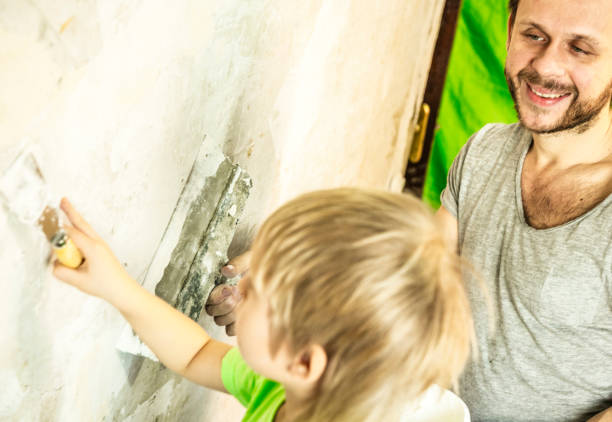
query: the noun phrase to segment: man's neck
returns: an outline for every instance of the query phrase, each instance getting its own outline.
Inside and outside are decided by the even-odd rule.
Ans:
[[[580,134],[576,129],[552,134],[533,134],[533,145],[529,153],[536,168],[543,169],[548,168],[565,169],[580,165],[586,165],[600,163],[612,158],[612,117],[611,110],[606,108],[592,123],[588,129]]]
[[[555,227],[577,218],[592,209],[612,193],[612,125],[609,120],[594,121],[590,128],[582,133],[571,132],[546,135],[533,135],[534,142],[525,159],[521,179],[521,188],[525,218],[532,227],[539,229]]]

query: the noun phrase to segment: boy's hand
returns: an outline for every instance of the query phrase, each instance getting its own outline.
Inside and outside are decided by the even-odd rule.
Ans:
[[[231,259],[221,270],[222,274],[227,278],[233,278],[237,276],[241,276],[245,274],[249,268],[250,265],[251,251],[247,251],[242,254]]]
[[[237,286],[223,285],[219,285],[212,290],[205,307],[207,313],[213,317],[216,324],[220,326],[225,326],[226,333],[231,336],[235,335],[235,309],[241,298],[239,291]],[[224,276],[228,278],[232,278],[245,273],[248,269],[250,257],[250,251],[249,251],[231,260],[221,271]]]
[[[119,308],[117,301],[122,295],[124,289],[135,282],[127,273],[108,246],[73,207],[67,199],[63,198],[60,206],[73,226],[67,226],[63,228],[84,257],[83,263],[76,269],[69,268],[56,261],[54,265],[53,275],[57,278],[76,287],[86,293],[106,300]]]
[[[239,291],[237,286],[225,285],[219,285],[212,290],[207,301],[205,309],[208,314],[214,317],[215,323],[220,326],[225,326],[225,329],[228,336],[232,336],[235,335],[235,309],[241,298]]]
[[[141,286],[127,274],[108,246],[76,211],[67,200],[63,199],[61,206],[74,227],[67,227],[66,231],[86,259],[77,270],[55,263],[54,276],[88,293],[103,298],[117,308],[130,324],[138,336],[151,350],[166,367],[189,379],[207,387],[226,392],[221,376],[221,361],[231,347],[214,340],[195,322],[160,298],[149,292]]]

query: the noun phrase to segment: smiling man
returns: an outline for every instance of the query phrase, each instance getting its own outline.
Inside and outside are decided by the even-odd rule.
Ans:
[[[459,391],[470,408],[474,421],[612,421],[612,237],[612,0],[511,0],[505,75],[521,122],[514,125],[488,125],[472,137],[454,161],[438,214],[464,258],[473,263],[487,287],[496,314],[491,317],[485,297],[476,286],[478,277],[467,275],[479,343],[479,356],[466,368]],[[495,331],[488,330],[491,321]]]

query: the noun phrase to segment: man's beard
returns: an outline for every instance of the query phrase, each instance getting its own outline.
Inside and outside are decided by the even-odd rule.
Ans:
[[[526,68],[519,72],[517,76],[518,82],[522,81],[531,85],[536,85],[558,93],[569,93],[573,96],[573,100],[562,117],[558,121],[547,127],[529,127],[525,125],[523,117],[521,115],[521,108],[518,101],[518,87],[506,70],[505,72],[506,78],[511,95],[514,101],[516,111],[521,122],[525,127],[535,133],[548,134],[569,130],[574,130],[578,133],[583,133],[589,129],[595,118],[605,106],[610,106],[610,102],[612,95],[612,81],[599,97],[593,100],[579,100],[579,93],[574,85],[564,85],[555,81],[543,79],[535,70]],[[545,112],[535,109],[535,113],[543,113]]]

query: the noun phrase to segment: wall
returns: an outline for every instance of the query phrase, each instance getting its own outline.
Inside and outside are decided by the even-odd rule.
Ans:
[[[34,148],[51,191],[68,197],[108,242],[132,275],[141,279],[164,230],[200,144],[212,152],[220,150],[239,163],[251,174],[254,185],[234,248],[243,249],[258,223],[279,203],[304,191],[331,186],[354,185],[400,190],[409,135],[425,83],[442,7],[442,0],[387,0],[383,2],[337,0],[288,1],[284,0],[183,0],[172,2],[149,0],[99,0],[24,1],[0,0],[0,170],[4,169],[24,143]],[[0,208],[1,251],[0,347],[0,420],[23,421],[182,420],[238,420],[242,411],[233,399],[204,390],[175,377],[151,361],[117,352],[114,347],[124,322],[115,309],[54,280],[47,269],[47,246],[35,228],[24,225]],[[225,338],[219,330],[207,326],[217,338]]]

